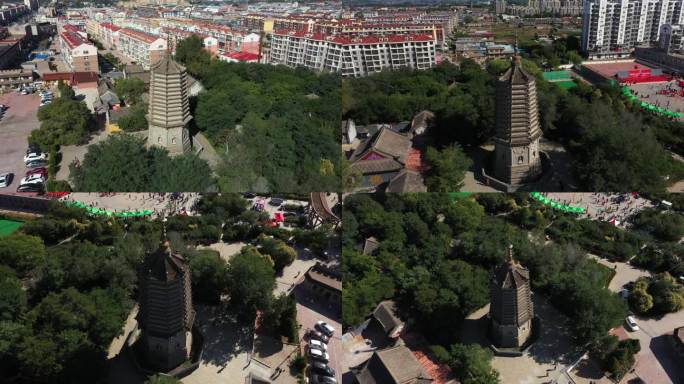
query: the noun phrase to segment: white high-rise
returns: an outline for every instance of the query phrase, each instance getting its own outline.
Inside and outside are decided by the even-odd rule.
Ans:
[[[584,11],[582,45],[582,50],[587,53],[590,58],[611,58],[628,56],[636,45],[654,43],[658,41],[661,26],[665,24],[681,24],[684,20],[684,14],[682,10],[683,0],[585,0],[584,5]]]

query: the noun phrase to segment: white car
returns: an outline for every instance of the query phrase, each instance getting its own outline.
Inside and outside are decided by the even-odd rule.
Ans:
[[[312,339],[308,341],[311,348],[313,348],[318,349],[323,351],[327,351],[327,345],[319,340]]]
[[[28,163],[33,161],[42,160],[40,161],[47,160],[48,156],[47,153],[43,153],[31,152],[24,156],[24,163]]]
[[[0,188],[4,188],[9,186],[11,184],[13,177],[13,173],[2,173],[4,174],[0,174]]]
[[[625,320],[626,323],[629,330],[633,332],[636,331],[638,331],[640,329],[634,317],[630,315]]]
[[[315,326],[315,328],[325,334],[329,337],[330,337],[334,334],[335,330],[332,326],[323,321],[318,321]]]
[[[325,352],[318,349],[309,348],[309,356],[313,359],[325,362],[327,363],[329,360],[329,355]]]
[[[41,174],[32,174],[21,179],[20,183],[21,185],[25,184],[44,183],[45,179],[44,178]]]

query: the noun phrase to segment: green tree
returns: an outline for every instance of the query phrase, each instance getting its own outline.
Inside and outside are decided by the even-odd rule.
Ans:
[[[228,272],[226,263],[217,252],[209,251],[199,251],[190,261],[191,278],[193,289],[193,295],[199,301],[214,304],[219,303],[221,294],[226,291],[228,280]]]
[[[449,365],[456,374],[460,382],[464,384],[495,384],[499,383],[499,373],[491,367],[491,361],[493,357],[492,352],[477,345],[473,345],[453,344],[450,348],[451,359]]]
[[[454,192],[459,191],[462,187],[465,176],[465,172],[472,166],[472,161],[462,151],[459,145],[455,144],[438,151],[431,147],[427,149],[426,158],[430,165],[430,167],[425,176],[425,182],[429,191],[434,192]]]
[[[70,166],[70,179],[76,191],[202,191],[208,189],[213,183],[210,166],[195,154],[187,154],[170,158],[166,150],[155,147],[147,149],[143,140],[129,135],[114,135],[104,141],[89,147],[82,163],[73,162]]]
[[[19,320],[19,316],[23,314],[26,309],[27,303],[26,293],[23,289],[20,280],[16,277],[11,269],[0,265],[0,322],[7,322]],[[2,348],[0,348],[0,357],[2,354]]]
[[[46,260],[46,250],[42,240],[38,237],[16,232],[9,236],[0,238],[0,263],[8,266],[16,270],[20,276],[25,276],[30,272],[43,265]]]
[[[145,384],[181,384],[182,382],[178,380],[173,377],[159,374],[149,377],[149,379],[145,381]]]
[[[114,89],[116,93],[125,103],[130,105],[139,103],[141,100],[141,98],[146,89],[145,84],[142,79],[136,78],[123,78],[116,80],[114,85]]]
[[[203,40],[198,36],[192,33],[192,35],[178,42],[176,46],[176,51],[175,58],[177,60],[185,65],[190,73],[201,78],[206,75],[211,59],[210,53],[203,49]]]
[[[120,129],[126,132],[131,132],[142,131],[148,129],[148,122],[146,117],[147,111],[147,103],[142,103],[131,107],[130,114],[120,117],[117,123]]]
[[[631,293],[630,298],[630,302],[631,306],[635,309],[638,314],[644,314],[649,312],[653,306],[653,297],[644,289],[634,289]]]
[[[61,98],[67,99],[70,100],[74,99],[76,95],[72,87],[64,82],[60,80],[58,83],[58,90]]]
[[[250,318],[255,316],[257,310],[263,310],[267,308],[273,295],[272,293],[275,286],[275,274],[272,261],[268,257],[263,255],[254,246],[247,246],[231,259],[229,265],[229,288],[228,290],[232,304],[241,308],[242,314]]]
[[[40,128],[32,131],[29,137],[29,142],[39,145],[42,148],[51,148],[56,145],[63,145],[84,144],[95,127],[95,122],[90,111],[84,102],[77,101],[69,98],[59,97],[50,104],[40,108],[38,112],[38,119],[40,122]]]
[[[287,266],[291,264],[297,258],[297,253],[295,249],[289,246],[283,241],[263,236],[259,239],[259,244],[261,247],[260,252],[271,257],[274,264],[274,268],[276,272],[281,271]]]

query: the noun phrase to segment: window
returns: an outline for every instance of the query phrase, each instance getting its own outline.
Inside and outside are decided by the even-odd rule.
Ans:
[[[162,143],[162,138],[160,135],[158,138],[158,143],[162,144],[160,143]]]
[[[518,164],[522,164],[524,160],[524,157],[523,156],[519,156],[518,159]]]
[[[176,139],[177,138],[173,137],[171,142],[174,146],[176,143]]]

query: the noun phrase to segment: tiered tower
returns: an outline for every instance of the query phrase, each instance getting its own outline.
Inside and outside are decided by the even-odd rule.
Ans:
[[[192,118],[189,107],[187,76],[185,68],[172,59],[169,53],[151,69],[151,77],[148,116],[149,125],[148,134],[148,145],[156,145],[167,149],[171,155],[178,155],[191,151],[191,141],[187,125]]]
[[[539,114],[538,110],[535,77],[523,68],[518,54],[513,57],[511,68],[498,79],[496,89],[496,121],[494,174],[497,179],[513,186],[519,185],[539,176],[542,171],[541,159],[539,151],[539,140],[542,134],[539,124]]]
[[[504,264],[497,268],[491,283],[491,299],[489,316],[491,320],[491,335],[496,346],[506,348],[523,346],[531,336],[532,326],[532,321],[534,317],[533,304],[531,298],[529,271],[513,260],[512,244],[509,248],[508,260]]]
[[[193,308],[189,267],[184,258],[178,253],[172,251],[168,239],[163,235],[159,248],[147,256],[143,264],[140,279],[140,308],[138,316],[138,321],[142,334],[142,342],[147,362],[153,367],[162,371],[169,371],[186,361],[190,355],[192,340],[191,330],[194,322],[195,312]]]

